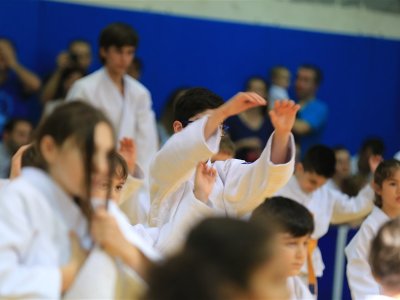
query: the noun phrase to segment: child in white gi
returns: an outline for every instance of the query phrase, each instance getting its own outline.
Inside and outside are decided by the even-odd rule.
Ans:
[[[372,275],[370,267],[368,263],[368,255],[371,241],[375,236],[381,225],[390,219],[400,216],[400,161],[393,159],[382,162],[377,168],[374,176],[375,202],[375,206],[372,212],[362,225],[357,233],[346,248],[345,250],[348,262],[347,267],[347,276],[351,292],[353,299],[360,300],[364,299],[368,295],[380,293],[381,288]]]

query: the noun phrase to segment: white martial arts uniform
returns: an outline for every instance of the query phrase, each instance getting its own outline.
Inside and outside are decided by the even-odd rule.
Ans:
[[[363,300],[367,295],[380,294],[380,289],[379,285],[373,278],[369,264],[368,259],[370,244],[379,229],[389,218],[380,208],[374,207],[373,211],[363,223],[357,233],[348,245],[345,250],[348,263],[347,264],[347,277],[353,300]]]
[[[124,95],[122,95],[109,76],[107,71],[104,67],[91,74],[75,82],[65,99],[70,100],[82,100],[102,110],[108,117],[116,130],[118,141],[127,136],[135,141],[137,152],[137,162],[144,172],[146,179],[145,183],[136,197],[128,200],[124,205],[124,209],[133,225],[147,218],[148,211],[145,210],[150,206],[149,194],[147,180],[149,164],[158,149],[158,137],[150,92],[138,81],[128,75],[124,75]],[[144,209],[138,211],[134,208],[140,207]]]
[[[23,168],[21,176],[6,186],[0,193],[0,298],[39,299],[59,299],[61,295],[61,275],[59,268],[69,262],[70,248],[69,231],[75,231],[83,247],[89,249],[92,244],[86,220],[79,208],[69,196],[43,171],[33,168]],[[143,236],[130,226],[117,207],[110,201],[109,211],[116,218],[121,230],[126,238],[137,247],[150,259],[156,260],[160,257],[152,248]],[[88,271],[97,272],[101,270],[107,273],[101,260],[93,263],[98,268],[92,268]],[[92,287],[102,282],[91,282]],[[115,267],[115,263],[107,266]]]
[[[289,289],[290,293],[290,299],[293,300],[315,300],[315,298],[308,289],[300,278],[296,276],[292,276],[287,279],[287,285]]]
[[[150,93],[142,84],[128,75],[123,76],[124,84],[124,94],[123,96],[110,78],[105,68],[101,68],[93,73],[75,82],[65,99],[70,100],[81,100],[87,102],[103,111],[111,121],[115,128],[118,140],[127,137],[133,139],[137,146],[137,162],[142,168],[147,175],[148,165],[158,149],[158,140],[155,120]]]
[[[176,213],[182,200],[189,193],[193,194],[195,166],[201,161],[205,161],[218,152],[220,137],[219,130],[206,141],[204,137],[204,128],[208,118],[207,116],[190,124],[182,131],[173,135],[157,154],[150,167],[150,187],[152,204],[149,219],[149,223],[160,228],[166,223],[173,222],[178,217]],[[263,202],[265,198],[272,195],[287,182],[293,172],[294,166],[294,144],[293,137],[291,137],[288,151],[290,154],[285,164],[275,164],[270,161],[273,134],[259,159],[251,164],[235,159],[224,161],[217,161],[213,165],[217,172],[216,182],[209,198],[208,206],[212,207],[212,211],[218,214],[240,217],[250,212]]]
[[[301,189],[295,175],[293,175],[288,184],[276,193],[277,196],[283,196],[291,199],[307,207],[314,217],[314,231],[312,235],[312,239],[317,240],[325,235],[328,231],[330,223],[344,223],[367,215],[372,210],[373,206],[374,193],[372,189],[369,185],[362,189],[356,197],[351,198],[344,194],[334,190],[324,185],[312,193],[304,193]],[[319,248],[317,247],[313,253],[313,264],[316,276],[321,277],[325,268]],[[306,263],[302,269],[303,275],[308,273]]]
[[[369,295],[364,299],[367,300],[395,300],[396,298],[391,297],[382,295]]]

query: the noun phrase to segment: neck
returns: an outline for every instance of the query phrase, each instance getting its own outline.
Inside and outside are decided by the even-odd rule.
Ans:
[[[310,95],[299,99],[299,103],[302,104],[308,103],[309,102],[314,99],[315,99],[315,95]]]
[[[395,218],[400,217],[400,209],[398,208],[386,207],[383,203],[382,210],[390,219],[394,219]]]
[[[390,297],[394,299],[398,299],[400,300],[400,291],[392,291],[388,289],[383,286],[382,285],[382,289],[381,294],[385,296]]]
[[[106,66],[106,70],[111,80],[116,84],[118,88],[122,88],[123,84],[123,74],[117,73],[112,71],[108,68]]]

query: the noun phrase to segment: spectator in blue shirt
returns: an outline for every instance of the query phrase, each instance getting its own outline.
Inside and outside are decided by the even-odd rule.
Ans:
[[[318,99],[316,96],[318,89],[322,81],[323,77],[322,71],[317,66],[305,64],[300,66],[298,70],[295,82],[295,90],[298,102],[302,106],[298,114],[293,130],[294,134],[300,139],[301,150],[305,154],[307,150],[314,145],[321,143],[322,135],[327,121],[328,113],[328,108],[326,104]]]

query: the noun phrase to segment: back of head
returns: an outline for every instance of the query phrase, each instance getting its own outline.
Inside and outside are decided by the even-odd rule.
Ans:
[[[361,153],[368,151],[371,153],[369,154],[378,155],[383,155],[384,153],[385,148],[384,143],[381,138],[375,137],[373,138],[369,138],[364,141],[361,147],[360,152]]]
[[[226,300],[219,291],[224,283],[223,278],[214,266],[198,259],[190,253],[183,253],[165,261],[151,269],[148,284],[148,288],[145,300],[152,300]]]
[[[334,152],[330,148],[323,145],[316,145],[309,149],[306,153],[302,163],[305,172],[315,173],[326,178],[331,178],[335,172],[336,160]]]
[[[189,122],[189,119],[207,110],[214,109],[222,105],[224,102],[222,98],[216,94],[207,89],[198,87],[186,90],[183,95],[178,98],[175,104],[174,111],[174,120],[179,121],[185,125]]]
[[[271,197],[273,198],[268,198],[252,212],[251,220],[264,223],[267,226],[276,226],[278,231],[284,233],[288,233],[294,237],[300,237],[308,235],[311,235],[314,230],[314,223],[313,216],[306,207],[293,200],[283,197]]]
[[[382,226],[373,240],[371,246],[369,257],[369,261],[372,273],[374,276],[384,288],[386,290],[393,292],[400,293],[400,218],[396,218],[389,221]]]
[[[374,174],[374,183],[377,187],[382,188],[383,181],[388,179],[392,177],[397,170],[400,170],[400,161],[395,159],[391,159],[383,161],[382,161],[377,168]],[[375,204],[376,206],[381,208],[382,206],[382,197],[377,193],[375,193]]]
[[[225,218],[211,218],[203,221],[191,231],[187,239],[184,250],[198,257],[198,259],[213,265],[231,282],[243,289],[247,289],[252,272],[259,266],[271,260],[274,252],[273,243],[274,237],[274,232],[268,228],[257,223],[247,222],[241,220]]]

